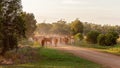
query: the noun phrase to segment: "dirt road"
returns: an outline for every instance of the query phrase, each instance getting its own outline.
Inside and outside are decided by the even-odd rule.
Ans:
[[[106,53],[102,53],[91,49],[83,48],[72,46],[60,46],[56,47],[51,47],[55,49],[64,51],[70,53],[74,54],[76,56],[87,59],[88,60],[92,61],[96,63],[101,64],[106,67],[109,68],[120,68],[120,56],[118,56]]]

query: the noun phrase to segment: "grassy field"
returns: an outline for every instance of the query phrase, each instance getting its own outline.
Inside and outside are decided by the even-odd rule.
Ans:
[[[101,46],[97,44],[92,44],[88,43],[85,41],[81,41],[79,42],[75,42],[73,45],[87,48],[91,48],[96,49],[100,51],[109,53],[117,55],[120,55],[120,42],[117,42],[119,43],[113,46]]]
[[[71,54],[61,52],[56,50],[45,48],[35,48],[27,49],[27,50],[26,52],[25,47],[23,51],[22,49],[22,53],[25,54],[27,54],[29,52],[34,50],[35,54],[34,55],[28,55],[29,58],[31,56],[31,58],[34,57],[33,59],[37,59],[35,61],[29,62],[22,64],[11,65],[5,66],[0,66],[0,68],[102,68],[102,66],[98,64],[91,62],[81,58],[76,57]],[[25,53],[24,52],[25,49]],[[21,61],[23,61],[22,59]]]

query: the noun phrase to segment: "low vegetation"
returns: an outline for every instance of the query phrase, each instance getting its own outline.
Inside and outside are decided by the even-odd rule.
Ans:
[[[76,40],[78,41],[83,40],[83,35],[80,33],[79,33],[74,36],[75,40]]]
[[[0,66],[2,68],[22,68],[20,67],[25,68],[80,68],[78,67],[85,68],[102,68],[101,65],[96,64],[92,62],[88,61],[78,57],[76,57],[71,54],[65,53],[55,50],[47,48],[34,47],[34,48],[29,47],[25,47],[21,49],[20,49],[18,53],[17,53],[19,58],[19,56],[23,57],[20,59],[19,60],[16,56],[16,60],[14,57],[15,61],[14,60],[15,64],[15,65]]]
[[[118,41],[116,45],[112,46],[103,46],[102,44],[102,46],[98,44],[94,44],[88,43],[84,40],[81,41],[77,42],[76,42],[72,45],[74,45],[87,48],[91,48],[96,50],[109,53],[117,55],[120,55],[120,42]]]

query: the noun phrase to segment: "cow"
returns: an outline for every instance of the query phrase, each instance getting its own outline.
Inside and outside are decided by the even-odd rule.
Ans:
[[[54,38],[53,41],[56,48],[58,43],[58,38]]]
[[[64,36],[63,40],[65,44],[68,44],[69,42],[69,38],[65,37]]]
[[[45,45],[45,40],[44,37],[41,41],[41,44],[43,48]]]
[[[48,44],[52,44],[52,38],[51,37],[47,38],[46,37],[44,38],[46,45]]]

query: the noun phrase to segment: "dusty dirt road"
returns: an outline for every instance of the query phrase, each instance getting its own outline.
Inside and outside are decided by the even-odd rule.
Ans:
[[[60,46],[56,47],[52,47],[52,48],[63,51],[74,54],[76,56],[89,60],[102,65],[106,68],[120,68],[120,56],[118,56],[106,53],[99,52],[95,50],[84,48],[77,47],[73,46]]]

